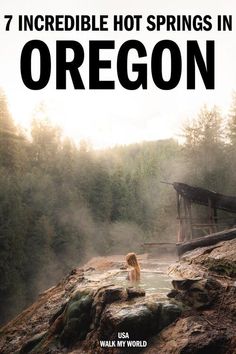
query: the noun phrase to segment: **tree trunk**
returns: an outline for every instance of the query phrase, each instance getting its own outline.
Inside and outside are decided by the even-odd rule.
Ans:
[[[225,241],[230,240],[236,238],[236,227],[232,229],[226,230],[212,234],[209,235],[204,237],[199,238],[186,242],[177,244],[177,251],[179,256],[186,252],[194,249],[198,247],[210,246],[215,244],[221,241]]]

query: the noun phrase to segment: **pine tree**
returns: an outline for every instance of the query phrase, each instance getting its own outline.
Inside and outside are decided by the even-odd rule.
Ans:
[[[232,98],[232,102],[229,114],[228,128],[229,134],[228,132],[228,136],[230,140],[231,145],[236,146],[236,92],[234,92]]]
[[[225,138],[223,129],[224,121],[217,107],[210,109],[204,106],[197,118],[192,123],[186,124],[183,129],[183,135],[185,138],[184,150],[186,158],[188,174],[188,178],[190,183],[215,190],[220,190],[222,183],[226,177],[225,143]]]
[[[9,111],[6,97],[4,91],[0,88],[0,166],[5,168],[9,171],[16,171],[19,166],[19,142],[20,138],[18,134],[17,135],[17,130],[13,122],[11,115]]]

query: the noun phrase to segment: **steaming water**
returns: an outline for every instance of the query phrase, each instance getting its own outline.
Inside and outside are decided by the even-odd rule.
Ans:
[[[170,291],[172,287],[171,284],[171,280],[167,275],[167,274],[149,271],[146,271],[141,273],[141,277],[140,282],[137,286],[144,289],[147,293],[155,293],[157,292],[161,294],[165,295]],[[127,280],[127,272],[121,272],[114,276],[113,280],[115,284],[124,286],[125,287],[132,286],[131,282]]]

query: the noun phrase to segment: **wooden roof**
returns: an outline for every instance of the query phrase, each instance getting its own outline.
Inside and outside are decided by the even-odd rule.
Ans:
[[[236,213],[236,197],[232,196],[228,196],[212,191],[202,188],[198,187],[194,187],[183,183],[175,182],[174,181],[173,185],[175,189],[181,196],[190,201],[197,204],[208,206],[210,201],[212,208],[214,208],[224,210],[229,212]]]

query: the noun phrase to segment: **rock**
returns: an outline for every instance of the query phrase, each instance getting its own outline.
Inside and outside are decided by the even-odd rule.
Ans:
[[[98,327],[102,313],[107,305],[112,303],[116,301],[126,300],[128,295],[127,294],[126,289],[118,286],[111,286],[111,287],[99,289],[95,294],[92,309],[92,315],[94,319],[93,321],[92,328],[94,328]]]
[[[93,267],[89,267],[85,269],[85,272],[95,271],[95,268]]]
[[[106,289],[99,294],[98,293],[98,298],[101,293],[101,301],[105,303],[105,304],[109,304],[114,302],[116,301],[123,300],[127,298],[127,294],[124,288],[116,286],[113,286]]]
[[[155,333],[155,328],[157,327],[155,319],[155,313],[150,310],[147,306],[142,304],[140,305],[127,306],[123,308],[119,308],[111,306],[107,309],[104,312],[101,319],[100,337],[103,339],[115,338],[118,332],[128,332],[131,340],[136,340],[134,339],[142,340],[148,337],[153,333]]]
[[[172,280],[172,284],[174,288],[174,289],[179,290],[188,290],[192,285],[200,280],[202,280],[202,278],[198,277],[200,278],[190,279],[174,280]]]
[[[37,334],[31,338],[28,342],[23,345],[19,352],[19,354],[25,354],[30,353],[30,352],[45,336],[47,332],[45,331],[42,332],[38,334]]]
[[[77,341],[85,339],[88,331],[91,324],[91,308],[93,301],[92,297],[88,292],[79,292],[75,293],[65,309],[63,319],[64,326],[60,335],[60,340],[63,345],[67,347],[72,345]]]
[[[167,295],[168,298],[175,298],[179,293],[179,291],[175,289],[172,289]]]
[[[185,267],[185,277],[187,271],[186,267],[189,266],[189,269],[194,269],[194,267],[204,266],[209,270],[213,272],[232,277],[236,276],[236,238],[229,241],[221,242],[213,246],[204,247],[198,248],[192,251],[188,252],[182,257],[181,262],[176,270],[180,275],[181,271],[181,267]],[[174,271],[175,266],[173,266],[171,271]]]
[[[129,287],[130,288],[126,288],[128,299],[132,299],[136,297],[140,297],[145,296],[145,291],[142,289],[141,288]]]
[[[205,288],[210,291],[222,291],[223,287],[222,287],[221,283],[212,277],[207,277],[205,284]]]
[[[181,314],[182,313],[182,309],[178,306],[173,304],[165,303],[167,304],[163,304],[160,308],[160,311],[158,321],[158,330],[160,331],[176,320]]]
[[[208,275],[210,270],[213,274],[217,273],[224,276],[235,277],[236,275],[236,239],[234,239],[229,241],[221,242],[213,246],[208,246],[195,249],[184,254],[179,262],[173,265],[169,269],[169,273],[171,276],[185,278],[204,277]]]
[[[74,270],[73,268],[69,274],[70,275],[75,275],[77,273],[77,269],[75,267]]]
[[[65,303],[64,303],[60,306],[59,311],[58,309],[54,315],[53,313],[53,315],[49,320],[49,325],[51,326],[55,321],[64,311],[66,307],[67,303],[66,301]]]
[[[157,333],[175,320],[180,316],[181,312],[180,308],[176,305],[159,303],[157,302],[144,300],[143,303],[132,304],[122,308],[112,305],[107,308],[103,313],[101,320],[100,334],[100,338],[104,339],[115,338],[118,332],[128,332],[131,340],[144,340]]]
[[[162,331],[161,334],[154,339],[145,353],[148,354],[155,354],[159,353],[164,354],[198,354],[203,353],[208,354],[219,354],[234,353],[226,350],[229,346],[230,338],[221,331],[212,327],[202,318],[198,316],[191,316],[186,318],[182,318]]]
[[[219,276],[214,272],[208,274],[207,262],[212,258],[216,262],[227,259],[231,265],[235,260],[236,243],[230,242],[222,244],[207,249],[191,251],[191,256],[186,254],[182,260],[172,268],[174,273],[179,277],[173,281],[174,288],[169,294],[169,299],[160,298],[160,294],[146,294],[141,288],[114,286],[112,282],[113,275],[117,273],[123,260],[117,256],[102,260],[101,267],[99,259],[85,266],[86,270],[92,274],[95,280],[88,281],[82,269],[78,268],[56,286],[43,293],[35,303],[3,328],[0,332],[0,352],[5,354],[20,353],[43,354],[47,353],[56,354],[65,353],[76,354],[82,353],[91,354],[124,354],[123,348],[101,348],[98,340],[116,340],[119,332],[128,332],[131,340],[147,340],[149,346],[141,350],[146,354],[178,354],[194,353],[233,354],[235,349],[236,315],[236,287],[233,279]],[[154,260],[149,264],[146,259],[147,264],[157,265],[159,260]],[[97,271],[92,273],[92,269],[88,270],[88,267],[95,267]],[[132,353],[138,353],[139,348],[134,348]],[[226,254],[220,254],[222,249],[226,250]],[[35,338],[35,332],[40,334]]]
[[[204,262],[204,265],[208,267],[210,271],[211,271],[224,275],[231,277],[235,277],[236,275],[236,262],[233,262],[223,258],[224,259],[218,259],[212,258],[210,257],[209,259]]]
[[[90,324],[90,320],[86,321],[86,317],[85,316],[78,318],[72,318],[67,321],[62,332],[60,336],[60,341],[63,346],[67,347],[71,347],[75,343],[80,340],[86,339],[85,338]]]
[[[184,279],[188,278],[189,279],[200,277],[202,278],[208,273],[203,269],[202,269],[200,265],[191,263],[189,259],[188,262],[185,263],[185,261],[181,260],[181,262],[171,265],[168,269],[168,274],[172,277],[180,278]]]
[[[193,279],[173,280],[172,282],[174,289],[167,295],[169,298],[173,298],[178,302],[182,302],[185,306],[190,307],[194,307],[192,308],[198,309],[209,306],[218,298],[220,293],[223,289],[222,285],[217,281],[209,277],[210,278],[204,279]]]

